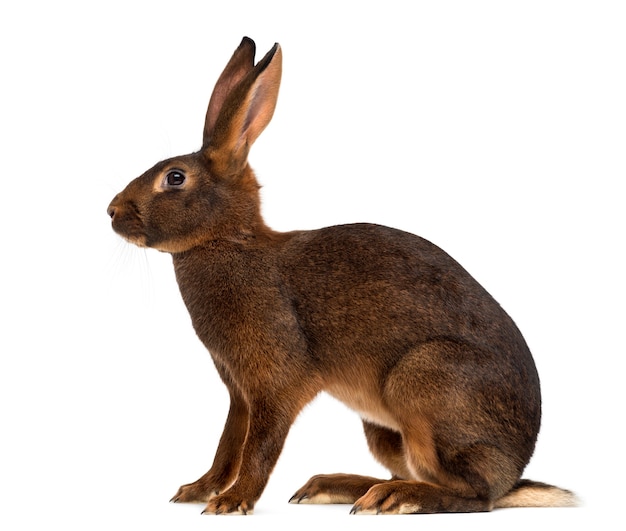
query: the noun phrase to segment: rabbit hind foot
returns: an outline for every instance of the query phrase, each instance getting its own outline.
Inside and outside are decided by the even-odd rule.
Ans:
[[[353,504],[360,498],[374,485],[386,482],[383,480],[371,477],[347,474],[329,474],[327,475],[318,475],[314,476],[293,495],[289,502],[293,504]]]

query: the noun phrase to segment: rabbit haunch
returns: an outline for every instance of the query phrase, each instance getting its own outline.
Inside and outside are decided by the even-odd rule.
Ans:
[[[295,503],[353,503],[353,513],[470,512],[509,506],[573,505],[575,498],[568,490],[519,479],[535,448],[541,413],[539,378],[530,351],[513,321],[489,294],[452,258],[428,241],[406,232],[371,224],[335,226],[312,231],[275,232],[264,223],[260,209],[259,186],[247,160],[249,149],[273,116],[282,72],[282,51],[277,44],[255,65],[254,43],[245,37],[218,79],[206,113],[202,148],[197,152],[160,162],[128,185],[108,206],[114,230],[132,243],[171,253],[179,287],[197,334],[209,351],[230,395],[230,409],[211,469],[199,479],[178,489],[173,502],[206,502],[205,514],[249,514],[265,488],[291,426],[302,408],[324,390],[360,413],[368,446],[377,460],[390,470],[391,480],[344,474],[313,476],[290,500]]]

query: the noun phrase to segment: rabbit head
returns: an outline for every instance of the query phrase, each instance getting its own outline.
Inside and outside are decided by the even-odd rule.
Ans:
[[[172,253],[183,252],[207,241],[218,239],[243,239],[266,229],[260,214],[259,186],[247,160],[249,149],[271,119],[276,105],[282,70],[282,54],[279,45],[275,44],[262,60],[254,65],[255,45],[251,39],[244,38],[217,81],[207,109],[202,148],[197,152],[161,161],[132,182],[112,200],[108,208],[114,230],[131,243]]]

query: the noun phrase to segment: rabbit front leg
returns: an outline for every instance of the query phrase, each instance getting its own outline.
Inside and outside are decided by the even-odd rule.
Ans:
[[[237,480],[227,491],[210,499],[202,514],[251,514],[254,508],[255,503],[261,495],[282,450],[286,438],[290,428],[300,410],[313,396],[309,397],[304,401],[300,400],[292,401],[279,392],[273,392],[271,397],[251,400],[250,409],[250,424],[241,462],[241,466]],[[283,402],[279,397],[283,395]]]
[[[238,475],[244,446],[249,426],[249,410],[245,401],[235,386],[229,386],[230,392],[230,408],[223,432],[219,443],[211,469],[199,479],[193,483],[181,486],[176,495],[172,498],[171,502],[207,502],[213,497],[223,492],[234,482]]]

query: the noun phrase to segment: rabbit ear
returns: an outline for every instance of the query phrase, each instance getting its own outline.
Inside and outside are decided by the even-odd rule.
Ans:
[[[209,119],[207,123],[210,129],[205,128],[203,152],[221,171],[239,171],[246,161],[248,150],[272,118],[278,95],[282,71],[282,53],[279,45],[275,44],[262,60],[255,66],[233,87],[231,82],[223,81],[230,90],[223,103],[211,128]],[[214,102],[212,96],[207,117],[215,112],[211,107]],[[241,72],[241,68],[233,68],[234,71]],[[230,63],[226,70],[231,70]],[[238,55],[239,49],[233,58]]]
[[[234,87],[253,69],[255,52],[256,47],[254,41],[247,37],[244,37],[241,43],[234,53],[218,80],[211,96],[206,115],[203,139],[203,145],[207,145],[212,135],[218,115],[222,108],[226,99]]]

